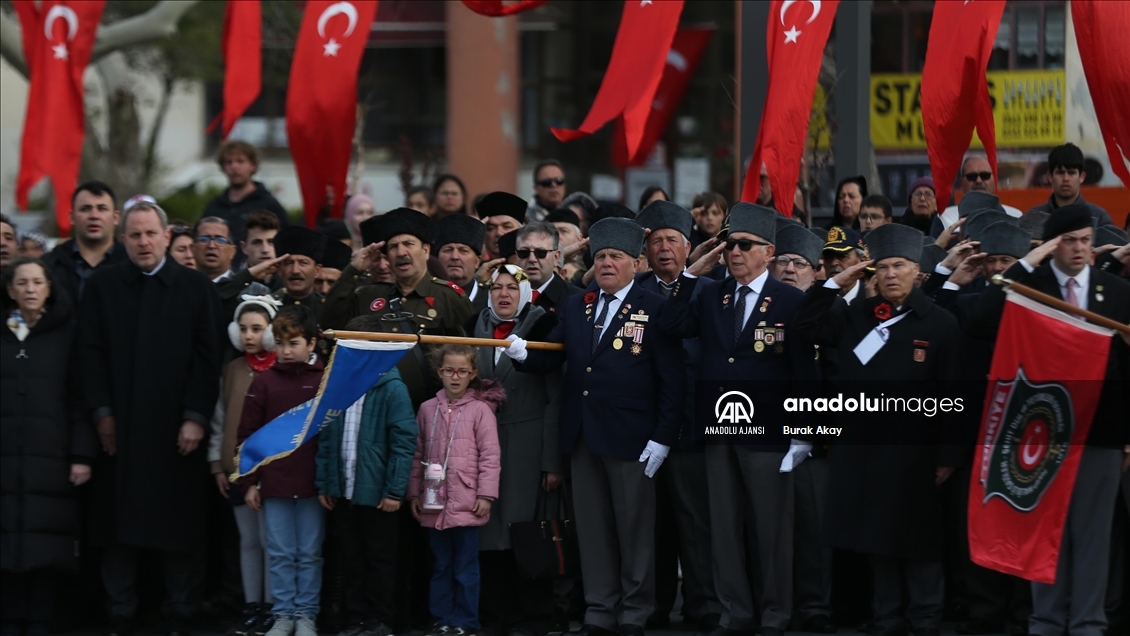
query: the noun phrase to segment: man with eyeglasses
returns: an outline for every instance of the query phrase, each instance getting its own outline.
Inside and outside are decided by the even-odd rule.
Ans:
[[[758,432],[713,435],[704,439],[715,591],[722,604],[721,621],[704,636],[752,635],[760,615],[761,636],[782,636],[791,622],[793,607],[794,468],[812,448],[784,433],[783,426],[795,426],[798,421],[783,409],[783,397],[797,393],[801,370],[812,358],[812,348],[797,347],[791,334],[794,315],[804,298],[804,293],[769,276],[768,266],[775,254],[777,211],[762,206],[741,202],[731,207],[724,241],[681,274],[658,322],[666,337],[697,338],[703,355],[697,384],[707,394],[695,396],[697,401],[709,401],[715,414],[728,389],[739,390],[757,415],[751,423],[765,428]],[[747,570],[745,534],[756,535],[758,573]],[[721,254],[731,275],[721,281],[700,278],[710,270]],[[755,608],[751,580],[759,576],[759,608]],[[745,510],[751,504],[754,527],[747,530]]]
[[[525,215],[522,220],[526,222],[539,222],[544,221],[547,215],[561,205],[566,195],[566,180],[562,164],[558,160],[550,159],[539,162],[535,167],[533,175],[535,197],[530,201]]]
[[[45,263],[52,271],[56,284],[62,285],[77,305],[81,299],[87,279],[98,269],[122,262],[127,258],[124,249],[114,236],[122,214],[118,211],[114,191],[106,184],[99,181],[89,181],[78,186],[73,193],[71,216],[73,238],[69,241],[61,241],[45,258]]]
[[[823,248],[823,267],[829,279],[864,260],[867,255],[867,248],[861,235],[853,229],[833,225],[828,231],[827,238]],[[839,293],[846,303],[850,304],[859,297],[865,283],[861,280],[854,280],[852,285],[840,289]]]
[[[486,285],[476,280],[476,273],[480,265],[484,239],[487,230],[483,222],[468,215],[453,214],[444,217],[434,225],[432,247],[436,254],[445,279],[455,283],[461,288],[463,296],[472,304],[476,314],[486,308],[489,292]]]
[[[533,289],[532,304],[542,308],[549,312],[556,312],[561,303],[568,297],[581,292],[581,289],[567,282],[556,273],[556,268],[563,264],[558,233],[554,225],[546,222],[528,224],[517,231],[516,238],[518,265],[524,269],[528,276]]]
[[[798,224],[791,224],[778,230],[777,235],[777,252],[770,263],[770,274],[779,281],[805,292],[815,281],[816,273],[820,266],[820,255],[824,243],[809,230]]]
[[[1062,206],[1077,204],[1088,208],[1096,222],[1096,227],[1113,224],[1110,215],[1101,207],[1085,201],[1081,193],[1081,187],[1086,178],[1084,155],[1081,150],[1071,142],[1051,149],[1048,156],[1048,169],[1052,187],[1052,194],[1048,201],[1033,208],[1028,212],[1037,211],[1051,213]]]
[[[246,276],[236,280],[231,269],[236,250],[231,238],[229,226],[224,219],[217,217],[204,217],[198,221],[193,229],[193,243],[191,248],[197,268],[216,284],[221,300],[222,313],[225,318],[230,318],[241,301],[242,294],[265,295],[270,293],[269,287]],[[227,353],[234,353],[234,348]]]
[[[869,195],[863,199],[860,209],[859,218],[861,233],[866,237],[866,233],[884,224],[893,222],[893,210],[891,202],[888,198],[882,195]]]
[[[962,163],[960,173],[960,191],[964,195],[974,191],[995,194],[996,184],[989,162],[984,156],[976,155],[971,155],[966,157]],[[939,216],[930,234],[935,237],[943,230],[950,227],[960,219],[958,204],[948,206]],[[1017,218],[1022,216],[1022,211],[1014,207],[1001,204],[1002,209],[1010,215]]]

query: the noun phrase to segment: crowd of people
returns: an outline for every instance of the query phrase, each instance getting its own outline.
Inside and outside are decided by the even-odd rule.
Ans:
[[[649,187],[634,209],[568,190],[564,166],[550,159],[535,167],[532,199],[498,191],[471,198],[458,175],[407,191],[404,207],[382,212],[362,193],[346,199],[343,220],[325,220],[314,230],[295,224],[255,176],[258,152],[245,142],[228,142],[217,157],[230,185],[191,223],[170,218],[151,196],[122,201],[104,182],[83,182],[71,198],[72,236],[47,252],[47,238],[0,219],[0,251],[7,329],[0,331],[2,636],[100,628],[115,636],[151,627],[142,619],[158,605],[165,634],[219,628],[230,636],[387,636],[421,630],[429,636],[524,636],[567,630],[571,636],[634,636],[671,626],[672,614],[701,636],[774,636],[858,629],[882,636],[936,636],[944,619],[957,621],[957,633],[1050,636],[1126,633],[1130,620],[1127,575],[1130,348],[1115,336],[1101,400],[1081,462],[1054,584],[1032,583],[980,567],[970,560],[965,519],[976,428],[1004,296],[990,278],[1000,273],[1124,324],[1130,323],[1130,244],[1105,210],[1082,200],[1083,156],[1071,143],[1051,151],[1052,197],[1026,214],[1001,203],[986,159],[972,155],[962,164],[959,203],[940,211],[932,179],[915,180],[901,215],[860,176],[838,183],[832,224],[819,229],[775,212],[765,172],[758,202],[729,204],[719,193],[701,193],[687,210]],[[849,385],[926,387],[960,378],[976,384],[955,445],[898,437],[898,422],[881,421],[900,442],[816,439],[782,429],[799,422],[779,409],[785,391],[830,393]],[[507,339],[510,346],[417,345],[361,399],[326,424],[314,440],[237,478],[241,445],[265,424],[317,395],[333,351],[330,329]],[[511,525],[545,519],[566,522],[557,577],[531,578]],[[699,416],[733,383],[747,388],[760,436],[710,438]],[[850,431],[862,415],[823,421]],[[879,323],[887,336],[864,348]]]

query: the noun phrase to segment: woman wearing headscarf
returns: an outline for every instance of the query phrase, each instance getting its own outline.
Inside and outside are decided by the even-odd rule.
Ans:
[[[363,194],[354,194],[347,200],[344,211],[344,219],[350,235],[353,249],[363,248],[360,227],[361,222],[376,215],[375,207],[371,198]]]
[[[478,348],[480,377],[501,382],[508,397],[497,412],[502,471],[498,499],[493,503],[491,518],[480,534],[483,612],[484,623],[490,624],[499,635],[513,633],[523,619],[531,619],[530,611],[540,604],[537,596],[548,597],[549,589],[519,576],[509,533],[509,523],[534,520],[536,514],[539,489],[554,490],[562,481],[563,461],[558,452],[559,389],[562,377],[560,371],[544,376],[519,372],[500,348]],[[556,324],[556,316],[532,304],[533,291],[526,272],[516,265],[504,264],[492,273],[487,307],[467,322],[466,331],[475,337],[503,339],[512,334],[525,340],[542,341]]]

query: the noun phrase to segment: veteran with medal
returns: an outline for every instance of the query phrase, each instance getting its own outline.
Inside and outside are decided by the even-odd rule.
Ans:
[[[505,352],[522,372],[551,373],[567,361],[559,422],[559,452],[571,455],[572,481],[576,487],[575,508],[587,612],[579,636],[641,636],[655,605],[654,535],[656,490],[653,478],[677,438],[686,385],[680,341],[663,336],[656,327],[664,300],[662,296],[644,289],[633,281],[643,248],[645,230],[629,219],[607,218],[591,226],[590,249],[594,258],[595,284],[588,292],[567,297],[557,310],[559,321],[545,340],[564,343],[564,351],[527,350],[525,341],[517,337]]]
[[[939,633],[943,603],[942,508],[939,487],[963,458],[960,446],[954,446],[956,422],[939,411],[934,418],[900,412],[846,412],[837,414],[836,425],[844,430],[833,450],[825,538],[831,546],[867,554],[874,573],[873,612],[877,635],[906,635],[908,626],[919,636]],[[834,347],[838,350],[839,376],[837,390],[850,397],[864,391],[868,397],[918,398],[942,394],[945,383],[962,377],[960,330],[953,316],[933,303],[915,284],[923,248],[923,233],[902,224],[886,224],[868,233],[868,246],[871,258],[846,268],[820,286],[810,287],[796,316],[797,333],[823,347]],[[842,288],[853,286],[873,264],[879,295],[847,304],[836,302]]]
[[[342,329],[353,317],[370,313],[380,316],[382,332],[464,336],[463,325],[474,312],[472,305],[462,294],[457,285],[430,276],[426,267],[430,250],[430,222],[427,216],[414,210],[399,208],[360,223],[364,246],[355,252],[352,259],[326,297],[322,307],[321,324],[322,329]],[[418,345],[397,364],[416,408],[439,390],[438,375],[430,370],[425,358],[427,345]],[[387,255],[394,278],[392,282],[360,285],[361,279],[379,250]]]

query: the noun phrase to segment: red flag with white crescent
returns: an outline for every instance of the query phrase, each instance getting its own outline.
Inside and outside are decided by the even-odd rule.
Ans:
[[[319,211],[326,201],[327,186],[332,187],[334,194],[333,218],[340,218],[346,191],[346,180],[351,156],[357,105],[357,74],[378,5],[377,0],[311,0],[306,3],[290,71],[286,108],[288,143],[301,187],[306,224],[313,228]]]
[[[948,205],[954,180],[975,128],[984,148],[994,176],[997,172],[995,129],[987,80],[985,74],[1005,5],[1005,0],[935,2],[921,82],[921,106],[931,170],[937,189],[937,203],[939,211]]]
[[[29,190],[45,176],[50,177],[54,194],[56,220],[61,236],[68,236],[71,226],[69,204],[80,168],[84,136],[83,75],[90,60],[104,4],[103,0],[75,1],[45,0],[37,6],[33,0],[15,0],[13,4],[19,17],[30,82],[27,111],[21,143],[20,165],[16,185],[16,200],[18,209],[27,210]]]
[[[1074,0],[1069,4],[1081,61],[1107,151],[1112,171],[1119,176],[1125,186],[1130,188],[1130,169],[1126,166],[1130,160],[1130,118],[1126,117],[1127,106],[1130,102],[1130,35],[1130,3],[1089,0]]]
[[[968,498],[968,534],[971,560],[984,567],[1041,583],[1054,583],[1064,527],[1081,458],[1100,398],[1112,342],[1111,331],[1082,321],[1009,290],[996,342]]]
[[[546,4],[547,0],[519,0],[509,3],[505,3],[501,0],[463,0],[463,4],[472,11],[479,14],[492,17],[497,17],[513,15],[539,7]]]
[[[772,0],[767,29],[767,54],[769,73],[769,85],[754,151],[744,182],[741,201],[755,202],[760,189],[760,165],[765,163],[775,204],[783,215],[791,218],[795,191],[806,141],[815,90],[825,46],[834,21],[839,0]]]
[[[616,117],[623,116],[626,143],[629,156],[634,156],[641,144],[655,94],[660,82],[684,4],[683,0],[626,0],[608,68],[590,111],[578,129],[550,129],[558,140],[566,142],[592,134]]]
[[[259,95],[261,88],[261,0],[227,0],[221,45],[225,63],[223,95],[224,105],[220,118],[222,122],[222,137],[226,140],[236,122]],[[206,132],[211,133],[217,122],[213,121]]]
[[[613,138],[613,163],[619,167],[636,166],[642,165],[666,129],[675,113],[698,66],[715,29],[710,27],[697,27],[678,30],[674,38],[659,85],[656,90],[640,145],[634,157],[628,157],[622,118],[617,120],[617,130]]]

